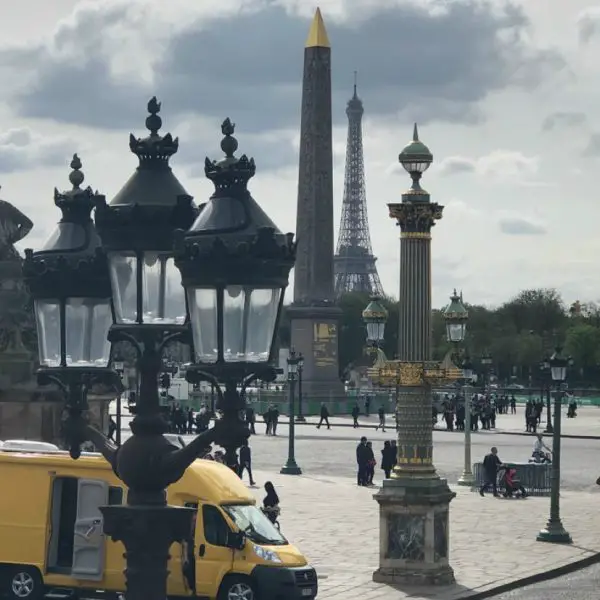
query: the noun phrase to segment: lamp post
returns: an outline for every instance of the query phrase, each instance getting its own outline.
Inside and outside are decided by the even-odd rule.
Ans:
[[[466,337],[468,317],[468,312],[462,302],[462,293],[459,297],[455,290],[450,298],[451,302],[444,310],[443,316],[445,320],[447,341],[454,345],[455,362],[462,365],[464,403],[465,407],[464,459],[463,471],[457,482],[461,486],[474,486],[474,480],[471,463],[471,397],[472,393],[471,384],[473,377],[473,366],[467,357],[461,362],[459,346],[464,343]]]
[[[562,399],[564,395],[563,386],[566,379],[569,359],[561,355],[561,347],[557,347],[554,354],[549,360],[549,364],[552,380],[555,384],[554,425],[553,446],[552,450],[551,481],[550,516],[545,528],[540,531],[537,537],[537,541],[565,544],[573,543],[569,533],[565,530],[560,517],[560,471],[561,449],[561,425]]]
[[[63,213],[54,245],[37,253],[27,250],[25,270],[34,299],[40,340],[40,378],[57,382],[65,391],[69,413],[63,427],[74,459],[79,455],[81,442],[92,440],[128,489],[127,505],[101,506],[104,532],[125,545],[127,560],[127,595],[130,600],[165,600],[167,589],[169,547],[190,535],[194,509],[167,506],[166,490],[212,442],[224,446],[230,465],[236,449],[249,433],[239,414],[244,405],[237,388],[264,377],[274,377],[273,344],[288,276],[296,255],[292,234],[282,235],[250,195],[245,185],[256,170],[253,159],[234,157],[237,145],[229,119],[223,125],[225,161],[205,163],[206,176],[214,181],[216,190],[200,214],[168,165],[179,146],[171,134],[161,135],[160,103],[154,98],[148,103],[147,138],[130,137],[130,150],[139,157],[139,167],[110,204],[90,190],[80,191],[81,173],[73,178],[74,191],[54,196]],[[168,427],[161,414],[158,386],[164,348],[173,341],[194,342],[196,364],[187,371],[196,378],[213,382],[218,392],[221,417],[213,427],[179,450],[164,437]],[[136,349],[140,386],[129,438],[118,449],[85,420],[85,392],[90,378],[117,376],[105,367],[109,356],[104,334],[110,324],[109,342],[128,341]],[[69,336],[92,341],[91,350],[79,352]],[[96,205],[95,231],[89,215],[92,204]],[[219,381],[225,381],[225,392],[220,389]]]
[[[296,462],[295,457],[295,434],[294,405],[295,401],[294,396],[296,379],[298,375],[298,369],[300,358],[292,348],[287,360],[288,370],[288,389],[289,411],[288,451],[288,455],[286,463],[280,470],[280,474],[295,475],[302,475],[301,469]]]
[[[297,366],[298,374],[298,414],[296,418],[296,422],[305,422],[306,420],[303,414],[303,392],[302,388],[303,378],[304,358],[301,352],[298,355],[298,362]]]
[[[554,431],[552,423],[552,414],[551,399],[550,382],[552,379],[550,363],[550,360],[546,355],[540,363],[540,369],[543,385],[542,393],[545,393],[546,409],[546,426],[544,433],[552,434]]]
[[[119,390],[117,398],[116,429],[116,434],[115,441],[118,447],[122,442],[122,392]],[[122,383],[125,363],[120,357],[115,357],[112,364],[113,367]]]
[[[381,299],[377,296],[373,296],[367,306],[362,313],[363,322],[365,323],[367,334],[367,343],[376,349],[380,351],[384,341],[385,328],[388,317],[388,311],[381,303]]]
[[[399,325],[397,358],[382,365],[382,380],[398,382],[398,391],[396,404],[397,424],[397,461],[391,478],[384,481],[375,498],[380,508],[380,544],[379,567],[373,575],[374,581],[391,584],[414,585],[446,585],[454,582],[454,574],[449,562],[448,527],[450,502],[456,495],[436,471],[433,460],[432,387],[446,381],[449,373],[444,366],[432,360],[431,249],[432,229],[443,214],[443,206],[431,201],[430,195],[421,185],[421,177],[433,161],[432,153],[420,139],[415,124],[412,141],[399,154],[399,161],[410,176],[412,184],[399,201],[388,204],[389,214],[400,228],[400,252],[398,321]],[[406,531],[411,531],[420,541],[416,550],[407,541]]]
[[[488,389],[490,382],[490,371],[493,361],[492,357],[489,352],[485,352],[481,358],[481,363],[484,369],[485,380],[484,383],[484,390]]]

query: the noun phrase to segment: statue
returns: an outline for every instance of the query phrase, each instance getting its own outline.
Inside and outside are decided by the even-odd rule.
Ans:
[[[4,200],[0,200],[0,260],[12,260],[21,258],[14,245],[28,235],[33,227],[33,222],[12,204]]]

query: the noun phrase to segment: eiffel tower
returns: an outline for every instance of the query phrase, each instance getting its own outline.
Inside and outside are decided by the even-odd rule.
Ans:
[[[354,93],[347,105],[348,130],[346,154],[345,177],[341,222],[336,252],[334,259],[335,287],[336,298],[347,292],[363,292],[373,296],[383,296],[383,290],[376,267],[376,259],[372,251],[368,221],[365,186],[362,133],[362,118],[364,111],[363,104],[357,94],[356,72],[355,74]]]

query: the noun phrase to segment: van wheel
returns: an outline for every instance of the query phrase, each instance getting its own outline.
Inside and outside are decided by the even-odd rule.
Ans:
[[[247,577],[234,575],[225,578],[220,587],[218,596],[218,600],[257,600],[255,588],[251,580]]]
[[[10,600],[40,600],[43,596],[43,584],[42,579],[38,570],[31,567],[24,566],[20,567],[16,567],[10,571],[7,581],[7,595]]]

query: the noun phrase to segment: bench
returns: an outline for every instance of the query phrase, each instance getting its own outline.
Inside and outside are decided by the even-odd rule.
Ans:
[[[509,462],[505,464],[509,467],[516,469],[517,476],[523,486],[529,495],[534,496],[550,496],[550,483],[551,477],[550,477],[552,465],[547,463],[546,464],[526,463],[513,463]],[[484,473],[483,464],[479,462],[473,465],[473,473],[477,488],[481,487],[484,483]],[[498,489],[500,493],[504,492],[504,487],[499,484]]]

